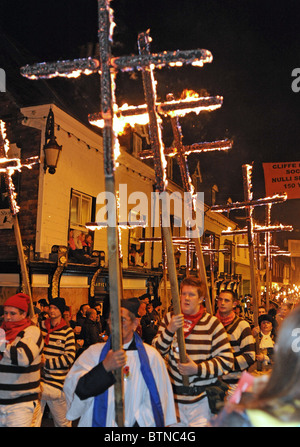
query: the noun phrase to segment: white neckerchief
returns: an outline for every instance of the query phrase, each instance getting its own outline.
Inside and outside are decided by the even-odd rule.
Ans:
[[[271,337],[271,331],[270,333],[266,335],[261,332],[261,338],[262,336],[260,343],[260,348],[264,349],[269,348],[275,347],[274,346],[274,342]]]

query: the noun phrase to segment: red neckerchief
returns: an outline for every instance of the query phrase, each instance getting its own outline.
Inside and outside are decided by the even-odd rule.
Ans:
[[[51,319],[49,318],[44,321],[45,327],[47,331],[47,334],[44,341],[47,346],[49,342],[49,340],[50,334],[56,330],[57,330],[67,325],[64,319],[61,319],[60,323],[59,323],[53,327],[51,325]]]
[[[7,322],[4,321],[1,326],[1,327],[5,332],[6,340],[8,343],[12,343],[20,332],[27,328],[28,326],[32,325],[32,321],[27,318],[26,318],[16,322],[9,321]]]
[[[225,327],[229,325],[234,319],[236,315],[234,311],[232,311],[229,315],[224,317],[220,315],[219,309],[218,311],[217,309],[216,316],[224,326]]]
[[[189,315],[183,314],[184,316],[184,328],[183,326],[184,332],[184,337],[186,338],[192,331],[195,326],[202,317],[206,312],[206,310],[204,306],[202,305],[201,304],[200,309],[197,313],[193,315]]]

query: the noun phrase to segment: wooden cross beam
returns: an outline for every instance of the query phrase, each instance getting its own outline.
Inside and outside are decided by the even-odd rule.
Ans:
[[[266,233],[270,232],[270,233],[274,232],[289,231],[293,231],[293,227],[289,225],[277,224],[279,225],[274,225],[264,226],[254,225],[253,228],[253,233]],[[247,227],[240,229],[238,229],[234,230],[229,227],[227,230],[223,230],[222,233],[224,235],[236,235],[247,234]]]
[[[188,97],[179,101],[171,100],[173,101],[157,102],[155,105],[157,113],[161,115],[166,115],[171,112],[177,115],[181,115],[186,113],[186,110],[194,109],[195,113],[199,113],[202,111],[206,111],[218,109],[222,105],[223,99],[221,96],[206,96],[200,97],[197,96],[193,97]],[[127,104],[120,107],[115,107],[115,118],[122,119],[126,122],[126,118],[135,117],[138,119],[141,115],[146,115],[148,118],[147,105],[145,104],[138,106],[128,106]],[[100,127],[104,126],[102,122],[103,118],[101,112],[89,114],[89,122]]]
[[[210,63],[212,60],[212,55],[210,51],[202,49],[195,49],[183,51],[182,50],[170,51],[165,51],[161,53],[155,53],[144,55],[139,55],[115,57],[111,57],[108,63],[109,69],[113,71],[118,71],[127,72],[135,70],[141,70],[149,66],[150,63],[152,67],[158,68],[162,68],[166,66],[177,66],[185,64],[189,64],[202,67],[204,63]],[[50,79],[56,77],[60,77],[75,78],[83,74],[88,75],[95,73],[102,75],[101,59],[89,58],[83,58],[79,59],[43,63],[29,64],[21,68],[21,75],[31,80],[42,79]],[[99,9],[100,15],[102,10],[105,11],[100,3]],[[110,4],[109,0],[103,0]]]
[[[212,142],[204,142],[196,143],[189,145],[183,145],[183,151],[184,149],[183,155],[187,156],[194,153],[200,153],[216,151],[220,151],[224,150],[225,151],[231,149],[233,144],[232,140],[227,139],[223,140],[220,140]],[[177,147],[171,147],[169,148],[165,148],[164,152],[165,156],[169,156],[172,157],[177,155]],[[153,158],[153,154],[152,150],[146,150],[141,151],[139,155],[141,159]]]
[[[30,168],[38,162],[38,158],[34,157],[26,160],[24,164],[22,164],[19,158],[8,159],[9,141],[6,137],[6,132],[5,123],[0,119],[0,172],[4,177],[5,187],[8,194],[9,207],[12,217],[14,231],[21,271],[22,287],[25,293],[30,297],[29,310],[29,316],[34,317],[34,310],[30,282],[26,262],[23,244],[18,220],[19,206],[17,206],[15,189],[12,177],[16,170],[20,171],[23,167]]]
[[[221,107],[223,100],[223,98],[219,96],[213,97],[205,96],[207,97],[200,97],[196,96],[174,101],[176,100],[169,101],[162,103],[156,102],[156,112],[160,115],[167,115],[171,113],[174,115],[183,115],[191,111],[198,113],[202,111],[209,111],[217,109]],[[129,106],[125,104],[121,107],[115,107],[115,117],[125,124],[138,123],[148,123],[149,119],[148,120],[147,106],[146,104],[138,106]],[[101,112],[89,114],[89,122],[101,128],[103,127],[103,117]]]

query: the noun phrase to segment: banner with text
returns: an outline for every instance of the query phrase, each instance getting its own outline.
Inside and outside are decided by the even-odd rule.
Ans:
[[[279,162],[275,163],[263,163],[265,183],[266,196],[271,196],[275,194],[280,194],[287,193],[288,199],[296,199],[300,198],[300,162]]]

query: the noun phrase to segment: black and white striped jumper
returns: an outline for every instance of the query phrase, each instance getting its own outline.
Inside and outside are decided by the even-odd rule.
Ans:
[[[50,333],[48,345],[45,342],[43,353],[46,359],[45,364],[42,370],[42,381],[58,389],[62,390],[66,376],[68,372],[75,360],[75,355],[76,351],[75,346],[75,338],[73,329],[66,325]],[[44,337],[46,337],[47,331],[42,321],[41,328]]]
[[[234,366],[232,371],[228,374],[223,376],[223,380],[229,385],[235,385],[239,380],[241,376],[243,371],[248,369],[255,361],[255,341],[252,335],[251,328],[249,324],[245,319],[235,316],[234,320],[230,324],[224,327],[227,332],[234,355]]]
[[[12,343],[7,344],[0,362],[0,405],[11,405],[23,402],[30,402],[38,399],[41,391],[40,386],[41,370],[41,355],[43,347],[43,338],[40,329],[34,325],[27,327],[19,333]]]
[[[186,352],[198,366],[198,374],[189,376],[189,387],[203,387],[212,384],[217,381],[218,377],[231,370],[233,366],[233,353],[224,327],[217,318],[206,312],[195,326],[190,334],[185,338]],[[167,327],[171,319],[172,314],[170,312],[165,315],[162,321],[157,334],[152,343],[155,348],[160,352],[162,356],[167,356],[168,368],[169,373],[172,384],[178,387],[183,385],[182,377],[177,368],[177,363],[179,360],[179,355],[177,341],[177,335],[168,331]],[[206,392],[203,391],[196,395],[177,394],[175,387],[174,396],[176,403],[191,404],[201,400],[206,396]]]

